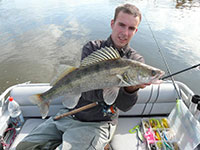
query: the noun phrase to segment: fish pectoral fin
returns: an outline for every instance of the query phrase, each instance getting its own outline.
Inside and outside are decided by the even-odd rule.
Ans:
[[[108,105],[112,105],[115,101],[118,95],[119,91],[120,88],[118,87],[114,87],[110,88],[104,88],[103,90],[103,94],[104,102]]]
[[[70,109],[74,108],[77,104],[81,95],[82,94],[74,95],[76,94],[72,95],[65,95],[63,101],[62,102],[64,106]]]
[[[120,80],[119,86],[131,86],[131,84],[130,84],[124,80],[122,76],[120,75],[116,75]]]

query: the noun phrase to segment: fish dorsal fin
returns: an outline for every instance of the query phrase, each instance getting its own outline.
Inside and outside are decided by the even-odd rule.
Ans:
[[[87,57],[82,60],[81,63],[80,67],[82,67],[96,63],[103,61],[110,60],[119,59],[120,57],[120,56],[119,52],[115,49],[111,47],[104,47],[106,48],[102,48],[92,53]]]
[[[53,79],[50,84],[52,86],[56,84],[54,83],[56,83],[66,75],[75,70],[76,69],[78,68],[74,67],[71,67],[71,66],[68,68],[60,74],[59,74],[53,78]]]

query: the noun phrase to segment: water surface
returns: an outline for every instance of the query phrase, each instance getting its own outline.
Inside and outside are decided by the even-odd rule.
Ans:
[[[64,68],[70,65],[77,66],[79,65],[81,50],[82,46],[89,40],[102,39],[107,39],[111,32],[110,25],[110,21],[113,17],[115,7],[120,4],[128,2],[136,5],[143,12],[143,18],[137,33],[131,42],[131,46],[137,50],[141,54],[145,57],[146,63],[167,71],[160,54],[162,52],[172,73],[194,65],[200,63],[200,21],[199,17],[200,13],[200,2],[197,0],[143,0],[98,0],[94,1],[88,0],[47,0],[49,1],[41,0],[1,0],[0,3],[0,87],[0,93],[10,86],[19,83],[30,81],[34,83],[43,82],[50,82],[54,76],[58,73],[59,68]],[[199,83],[200,85],[200,70],[194,69],[173,77],[176,79],[183,82],[189,86],[196,94],[200,94]],[[160,51],[156,44],[155,39],[158,41]],[[152,32],[156,38],[153,38]]]

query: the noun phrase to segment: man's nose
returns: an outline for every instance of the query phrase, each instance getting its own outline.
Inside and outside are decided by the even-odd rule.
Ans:
[[[124,35],[128,36],[128,28],[126,26],[123,31]]]

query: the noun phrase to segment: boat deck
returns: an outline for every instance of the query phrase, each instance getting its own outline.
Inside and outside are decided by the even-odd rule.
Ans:
[[[141,124],[142,116],[154,118],[156,117],[161,117],[162,115],[166,117],[172,110],[176,105],[176,101],[178,96],[171,82],[165,82],[159,85],[153,85],[146,87],[148,88],[143,89],[138,92],[139,97],[137,102],[135,106],[131,110],[127,112],[120,112],[120,116],[118,126],[110,144],[112,150],[139,150],[146,149],[146,144],[141,142],[138,138],[137,133],[130,133],[129,130],[134,128],[135,126]],[[6,95],[12,96],[20,105],[21,109],[26,120],[20,132],[15,139],[15,140],[10,149],[15,150],[16,145],[37,126],[43,122],[40,115],[38,108],[30,102],[29,97],[31,95],[43,92],[50,88],[50,84],[31,84],[26,84],[18,85],[12,87],[3,93],[0,97],[1,101],[4,102],[4,107],[0,108],[2,114],[0,118],[0,122],[1,126],[0,127],[1,135],[3,134],[2,131],[4,131],[7,126],[9,115],[6,110],[6,106],[7,100]],[[186,86],[182,83],[176,82],[179,93],[186,105],[189,103],[189,100],[194,93]],[[58,110],[63,107],[61,102],[57,101],[58,102],[52,102],[48,116],[56,115],[55,114]]]

